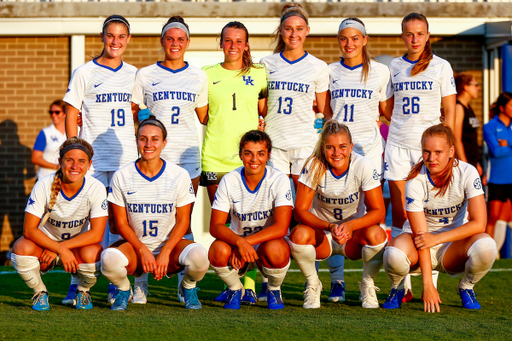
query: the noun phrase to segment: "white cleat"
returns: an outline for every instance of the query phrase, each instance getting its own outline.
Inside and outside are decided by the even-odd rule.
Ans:
[[[380,291],[380,289],[374,285],[373,280],[372,282],[368,282],[363,280],[363,281],[359,283],[360,293],[360,298],[362,302],[362,307],[365,308],[379,308],[379,303],[377,298],[376,291]]]
[[[309,285],[309,282],[304,293],[304,302],[303,307],[306,309],[316,309],[320,308],[321,304],[320,305],[320,300],[322,289],[322,284],[319,280],[318,285],[314,286],[315,285]]]
[[[133,298],[131,302],[131,303],[138,304],[146,304],[147,302],[147,298],[150,294],[148,290],[148,286],[146,282],[141,284],[136,283],[135,285],[134,283],[134,289]]]

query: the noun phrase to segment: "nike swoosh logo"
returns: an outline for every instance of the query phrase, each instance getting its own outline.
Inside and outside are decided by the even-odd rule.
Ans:
[[[201,167],[198,167],[194,170],[197,170]]]
[[[337,82],[339,79],[338,80],[334,80],[333,83],[333,84]]]
[[[96,88],[102,84],[104,82],[94,85],[95,89]]]
[[[397,73],[392,77],[395,77],[399,74],[401,73],[399,72]]]
[[[241,201],[233,201],[233,203],[237,203]]]
[[[156,83],[152,83],[152,86],[155,86],[161,83],[162,82],[158,82]]]
[[[276,70],[272,71],[269,71],[269,74],[272,74],[278,71]]]
[[[222,81],[216,81],[218,82],[213,82],[214,85],[221,82]]]
[[[130,191],[126,193],[129,195],[136,193],[136,191],[132,191],[131,193]]]

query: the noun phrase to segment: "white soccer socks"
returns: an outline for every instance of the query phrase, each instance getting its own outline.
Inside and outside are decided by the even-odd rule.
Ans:
[[[392,284],[392,289],[403,290],[404,288],[404,280],[405,276],[409,273],[410,269],[410,262],[407,256],[404,252],[397,248],[392,246],[386,247],[384,252],[383,259],[384,268]]]
[[[243,287],[238,274],[238,270],[227,266],[223,267],[216,267],[212,265],[212,267],[222,281],[225,283],[229,290],[234,290],[234,291],[242,289]]]
[[[306,279],[308,286],[317,286],[320,281],[317,273],[315,264],[316,258],[316,251],[313,245],[299,245],[294,243],[290,240],[288,240],[290,247],[292,256]]]
[[[129,263],[128,259],[120,250],[113,248],[107,248],[102,252],[101,259],[101,271],[104,276],[113,284],[117,286],[119,290],[124,291],[130,290],[130,282],[127,276],[127,272],[126,267]]]
[[[20,276],[29,288],[33,289],[35,293],[43,291],[47,291],[46,287],[42,281],[40,273],[40,267],[39,258],[32,256],[22,256],[11,253],[11,261],[13,266],[16,270]]]
[[[507,223],[506,221],[501,220],[497,220],[495,226],[494,234],[494,238],[496,242],[498,252],[502,247],[504,243],[506,235]]]
[[[497,252],[496,242],[490,236],[476,240],[468,250],[467,255],[470,258],[466,261],[464,274],[459,284],[459,289],[473,289],[474,285],[484,277],[491,268],[496,258]]]
[[[362,250],[363,272],[363,281],[371,281],[372,284],[375,277],[376,277],[382,266],[383,262],[383,256],[385,248],[387,241],[377,245],[372,246],[368,245],[363,246]]]
[[[87,292],[95,285],[100,274],[100,269],[101,263],[97,262],[95,263],[87,263],[79,264],[78,267],[79,282],[77,288],[80,291]]]
[[[205,248],[200,244],[194,243],[186,246],[181,253],[179,259],[180,264],[185,267],[185,274],[183,278],[182,283],[183,288],[187,289],[191,289],[196,287],[196,282],[200,281],[204,276],[208,270],[209,264],[207,252]]]
[[[290,266],[290,261],[285,267],[277,269],[271,269],[264,266],[262,268],[263,272],[268,279],[268,290],[272,291],[279,290],[280,290],[282,284],[289,268]]]
[[[178,289],[180,286],[182,281],[185,274],[185,270],[181,271],[177,274],[178,278]],[[184,235],[183,239],[188,239],[186,240],[194,241],[194,238],[192,233]],[[146,281],[147,283],[147,280]]]

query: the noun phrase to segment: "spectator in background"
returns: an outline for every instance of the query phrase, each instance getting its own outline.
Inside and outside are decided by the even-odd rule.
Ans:
[[[55,171],[61,167],[58,163],[58,154],[59,148],[66,139],[65,125],[66,113],[66,103],[61,100],[56,100],[50,104],[49,113],[53,123],[49,126],[41,130],[34,144],[31,160],[33,164],[39,166],[36,176],[36,181],[48,175],[57,172]]]
[[[476,167],[480,176],[484,173],[480,163],[480,148],[478,145],[478,130],[480,123],[469,104],[471,100],[478,98],[479,89],[479,85],[475,78],[470,73],[461,73],[455,77],[457,93],[457,98],[455,114],[455,127],[454,131],[457,153],[460,160],[467,162]]]

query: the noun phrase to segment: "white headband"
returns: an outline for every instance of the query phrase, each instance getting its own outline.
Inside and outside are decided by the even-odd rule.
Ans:
[[[338,30],[338,34],[345,28],[354,28],[361,32],[364,35],[362,36],[366,36],[366,33],[364,25],[363,26],[360,22],[353,20],[344,20],[340,25]]]
[[[190,35],[189,31],[185,25],[179,22],[172,22],[168,24],[167,24],[162,31],[162,39],[164,36],[166,31],[172,28],[176,28],[180,29],[186,33],[187,37],[188,40]]]

